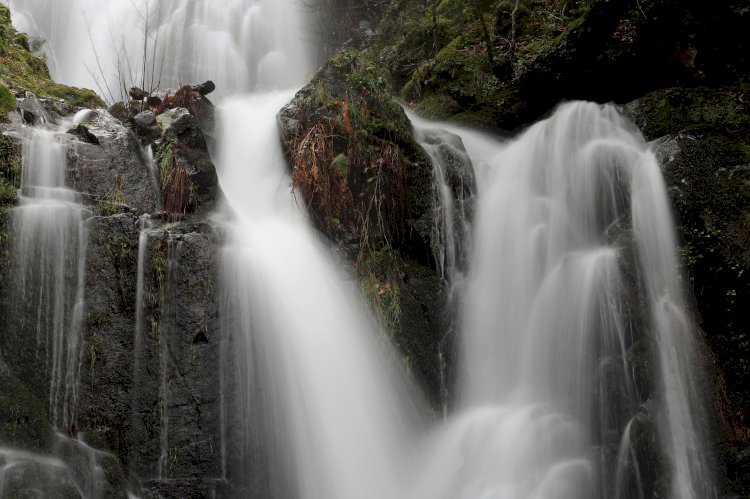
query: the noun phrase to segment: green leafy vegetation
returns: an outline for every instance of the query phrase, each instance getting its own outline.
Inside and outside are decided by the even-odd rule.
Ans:
[[[17,140],[5,135],[0,134],[0,213],[5,209],[15,204],[17,200],[17,192],[20,187],[21,181],[21,148],[20,144]]]

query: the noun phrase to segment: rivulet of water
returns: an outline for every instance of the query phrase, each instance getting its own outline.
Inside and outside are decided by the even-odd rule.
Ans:
[[[83,323],[83,290],[87,232],[84,217],[86,210],[78,201],[78,194],[66,188],[65,179],[67,168],[64,140],[56,131],[42,128],[28,129],[23,151],[22,180],[20,203],[13,211],[14,237],[14,269],[15,289],[12,312],[26,332],[35,336],[39,361],[46,365],[49,376],[49,402],[51,422],[62,431],[68,431],[76,422],[77,393],[80,367],[80,346]]]

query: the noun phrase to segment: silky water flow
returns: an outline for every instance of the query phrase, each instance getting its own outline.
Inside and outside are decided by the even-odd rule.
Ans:
[[[654,494],[653,466],[635,436],[651,435],[659,444],[660,472],[671,479],[660,491],[675,499],[716,497],[706,426],[705,400],[692,369],[697,333],[688,311],[676,251],[675,229],[659,165],[641,136],[610,106],[570,102],[514,140],[502,143],[479,133],[413,118],[417,137],[435,163],[434,228],[437,267],[453,292],[459,355],[455,388],[444,384],[456,402],[444,407],[444,420],[427,425],[393,350],[366,311],[351,277],[336,267],[327,247],[311,230],[302,201],[293,195],[277,129],[276,114],[295,91],[311,71],[303,14],[295,2],[235,0],[220,9],[206,1],[108,2],[105,9],[89,0],[63,2],[11,1],[15,21],[31,34],[44,37],[51,70],[63,82],[92,87],[114,99],[123,71],[123,54],[145,53],[144,63],[129,78],[150,87],[214,79],[220,104],[216,160],[226,203],[216,216],[226,231],[221,280],[222,350],[222,475],[243,475],[257,496],[314,499],[387,498],[504,498],[513,499],[646,498]],[[67,393],[56,416],[66,424],[74,412],[75,388],[66,384],[76,345],[51,343],[53,354],[54,392]],[[75,199],[51,199],[73,209],[69,217],[37,236],[83,248]],[[456,197],[439,149],[447,144],[456,157],[470,158],[476,175]],[[644,344],[653,353],[655,372],[643,374],[633,365],[634,351]],[[44,281],[67,279],[53,262],[40,270]],[[139,280],[149,229],[144,224],[139,249]],[[52,304],[76,299],[51,292],[45,300]],[[654,377],[652,393],[642,391],[644,375]],[[141,41],[126,38],[125,33],[144,32]],[[43,184],[40,192],[63,186]],[[65,252],[85,256],[85,248]],[[141,336],[143,317],[134,328]],[[102,68],[91,71],[96,57]]]

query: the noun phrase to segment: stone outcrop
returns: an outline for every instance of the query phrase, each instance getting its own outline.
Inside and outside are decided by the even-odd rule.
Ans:
[[[90,112],[83,122],[74,126],[69,132],[80,140],[71,141],[69,152],[70,163],[68,185],[75,190],[84,193],[91,203],[108,202],[138,214],[156,212],[160,204],[156,166],[149,157],[133,132],[103,108]]]
[[[363,294],[372,305],[379,323],[403,353],[414,378],[429,391],[429,400],[437,407],[440,402],[438,349],[447,328],[442,312],[444,284],[437,275],[431,246],[432,202],[432,169],[429,158],[413,137],[410,124],[403,110],[390,94],[383,74],[355,50],[346,50],[328,62],[278,115],[283,143],[290,161],[294,189],[300,202],[306,204],[317,227],[336,243],[358,277]]]
[[[152,497],[205,497],[230,494],[223,465],[219,365],[218,299],[214,286],[218,279],[218,255],[222,237],[216,227],[202,219],[220,194],[215,168],[207,149],[213,138],[213,105],[199,92],[208,93],[208,86],[164,94],[158,108],[142,110],[137,116],[113,106],[114,114],[102,108],[78,115],[78,122],[66,133],[60,132],[56,138],[67,148],[68,171],[67,184],[79,193],[85,209],[86,260],[84,294],[86,306],[80,348],[80,380],[77,391],[77,420],[71,427],[54,429],[48,417],[50,368],[34,336],[15,334],[25,330],[20,317],[13,318],[13,206],[17,203],[21,172],[21,151],[30,124],[56,126],[81,108],[70,102],[38,97],[25,91],[17,94],[0,138],[0,327],[0,382],[4,388],[0,398],[0,464],[13,463],[19,474],[5,483],[4,492],[28,494],[30,484],[47,483],[40,491],[56,497],[78,497],[76,489],[96,497],[125,498],[128,491]],[[196,197],[190,208],[170,214],[161,209],[169,203],[170,174],[176,167],[187,173],[189,194]],[[144,249],[142,303],[138,304],[140,228],[149,227]],[[162,129],[156,119],[168,114],[179,115]],[[149,153],[150,146],[157,150],[156,161]]]
[[[216,257],[221,238],[209,224],[179,224],[150,230],[146,240],[140,322],[136,320],[138,271],[139,233],[135,216],[123,214],[106,217],[95,217],[89,221],[89,253],[87,261],[87,317],[81,381],[80,431],[88,431],[93,444],[113,451],[147,491],[161,491],[164,497],[205,497],[220,484],[222,437],[220,427],[218,302],[213,287],[218,277]],[[185,495],[178,495],[174,486],[183,483]]]
[[[170,172],[184,172],[190,185],[191,198],[190,205],[194,210],[211,208],[218,195],[218,179],[215,167],[208,151],[208,145],[201,127],[200,121],[185,108],[175,107],[157,116],[156,120],[163,137],[158,146],[160,166],[167,171],[165,190],[165,209],[171,212],[169,204],[171,180]]]

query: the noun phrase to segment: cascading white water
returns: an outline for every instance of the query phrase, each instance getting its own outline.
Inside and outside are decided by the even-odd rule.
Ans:
[[[224,103],[220,160],[222,187],[238,221],[230,231],[230,241],[225,250],[225,283],[231,305],[226,320],[233,325],[233,343],[251,363],[240,368],[244,397],[256,395],[257,399],[243,400],[242,407],[264,402],[279,419],[272,422],[283,429],[292,480],[296,485],[295,497],[321,499],[398,497],[409,470],[407,413],[403,413],[396,375],[378,341],[376,330],[365,314],[353,283],[337,271],[323,244],[317,241],[300,210],[292,195],[274,118],[279,108],[291,98],[291,92],[253,95]],[[243,434],[247,446],[260,445],[249,430]],[[264,369],[253,369],[256,362],[262,362]]]
[[[432,240],[437,268],[441,278],[447,281],[451,289],[457,285],[466,266],[467,251],[466,247],[470,241],[470,216],[467,204],[471,203],[476,189],[471,162],[458,135],[434,127],[428,122],[409,112],[408,114],[414,127],[415,137],[431,158],[433,166],[433,217]]]
[[[14,225],[16,297],[13,310],[27,322],[21,326],[36,335],[37,353],[40,360],[48,364],[49,380],[49,402],[51,421],[57,428],[68,432],[76,422],[77,389],[80,367],[80,350],[83,316],[83,276],[86,253],[86,226],[82,216],[86,210],[78,201],[78,194],[65,187],[66,163],[65,148],[55,131],[38,128],[28,130],[29,136],[24,145],[20,204],[13,212]]]
[[[302,82],[308,73],[310,56],[307,40],[309,33],[298,21],[299,6],[272,0],[231,0],[220,5],[210,0],[110,0],[106,2],[94,0],[10,0],[14,24],[29,34],[47,40],[41,49],[46,55],[53,78],[68,84],[96,89],[107,100],[125,99],[129,88],[133,85],[152,90],[202,82],[209,79],[216,83],[218,98],[254,88],[270,88],[286,86],[291,82]]]
[[[461,136],[477,170],[480,200],[470,282],[465,300],[460,404],[450,421],[425,440],[421,457],[414,457],[417,427],[410,425],[406,389],[346,276],[336,271],[323,245],[315,239],[292,195],[274,118],[279,108],[291,98],[292,92],[257,92],[261,89],[299,85],[308,71],[303,28],[292,2],[238,0],[218,7],[207,0],[192,2],[166,0],[149,2],[76,0],[57,2],[12,0],[14,18],[21,28],[44,37],[54,76],[68,83],[107,89],[118,99],[120,84],[169,85],[215,80],[218,96],[255,89],[255,94],[226,100],[222,106],[218,167],[230,215],[224,252],[222,397],[238,404],[222,406],[222,427],[228,433],[239,418],[238,441],[222,442],[223,476],[233,455],[259,453],[264,462],[241,461],[261,481],[262,497],[294,496],[307,499],[394,498],[420,499],[451,498],[567,499],[644,496],[632,435],[641,418],[655,418],[673,482],[668,492],[672,498],[709,498],[717,496],[700,422],[701,404],[689,366],[694,354],[693,330],[679,284],[673,224],[658,166],[642,139],[611,108],[582,103],[569,104],[512,143],[501,146],[475,133],[450,129]],[[627,352],[638,340],[655,343],[658,361],[657,414],[647,414],[635,389]],[[446,240],[445,268],[455,266],[455,246]],[[169,418],[165,412],[162,421],[162,478]],[[54,295],[47,300],[54,305],[66,298]],[[67,233],[55,235],[56,242],[70,239]],[[162,386],[161,400],[168,399],[168,387]],[[52,235],[62,224],[46,228]]]
[[[449,387],[448,360],[453,357],[455,333],[458,328],[457,314],[460,298],[463,294],[464,279],[467,268],[471,238],[471,223],[476,187],[472,163],[459,136],[440,128],[436,128],[435,124],[421,118],[409,110],[405,109],[413,127],[415,137],[430,158],[433,166],[432,185],[433,190],[431,243],[433,255],[439,276],[444,280],[447,290],[445,302],[447,310],[447,326],[438,348],[438,365],[443,418],[448,418],[451,395]]]
[[[701,432],[702,402],[692,369],[696,331],[688,319],[679,277],[674,232],[666,191],[657,162],[641,137],[611,107],[576,102],[561,107],[552,117],[534,126],[515,141],[504,146],[489,146],[471,132],[452,129],[463,137],[473,158],[487,165],[478,172],[480,191],[474,255],[464,311],[462,406],[445,432],[440,432],[429,452],[434,457],[414,497],[459,497],[544,498],[629,497],[643,491],[630,440],[632,424],[650,416],[657,420],[667,465],[662,472],[673,477],[668,493],[671,498],[717,497],[705,434]],[[660,408],[656,414],[642,415],[626,351],[637,341],[655,343],[658,357],[657,388]]]

